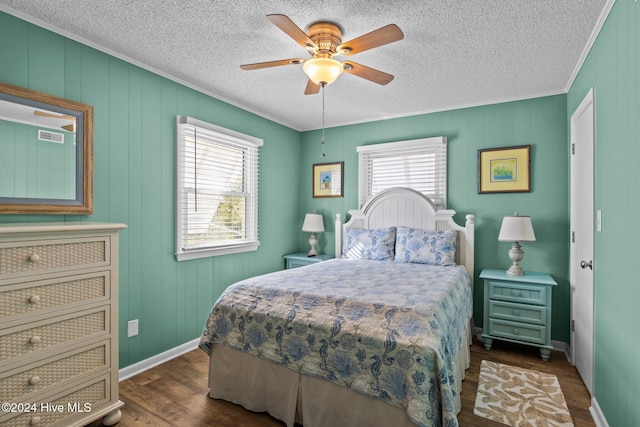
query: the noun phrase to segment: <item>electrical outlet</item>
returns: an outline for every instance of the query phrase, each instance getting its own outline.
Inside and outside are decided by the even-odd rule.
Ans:
[[[127,338],[128,337],[133,337],[138,335],[139,321],[140,320],[136,319],[128,322]]]

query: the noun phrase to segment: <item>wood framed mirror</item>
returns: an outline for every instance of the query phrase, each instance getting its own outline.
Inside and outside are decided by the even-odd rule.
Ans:
[[[93,214],[93,107],[88,105],[0,82],[0,214]]]

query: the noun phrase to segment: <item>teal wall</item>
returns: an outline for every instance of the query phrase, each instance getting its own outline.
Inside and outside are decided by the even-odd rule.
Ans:
[[[301,227],[304,213],[314,211],[323,214],[327,232],[320,235],[320,251],[334,253],[334,230],[333,221],[336,213],[346,214],[348,210],[358,207],[358,161],[356,146],[445,135],[448,140],[448,208],[456,210],[456,221],[463,225],[465,215],[472,212],[476,217],[476,276],[474,318],[476,325],[482,326],[482,286],[476,277],[484,267],[507,268],[511,262],[508,257],[509,243],[496,241],[503,216],[512,214],[517,210],[520,214],[531,216],[537,242],[523,243],[525,258],[521,264],[525,270],[550,272],[559,283],[553,293],[552,339],[568,343],[570,312],[569,304],[568,259],[569,253],[568,156],[566,95],[554,96],[415,116],[326,129],[326,158],[321,158],[320,131],[303,132],[302,137],[302,149],[299,221]],[[477,150],[486,148],[525,145],[532,145],[531,170],[531,193],[477,194]],[[314,199],[311,192],[311,170],[314,163],[344,161],[344,198]],[[308,233],[299,232],[299,247],[307,247]]]
[[[67,199],[72,200],[76,198],[76,190],[75,169],[76,153],[75,134],[62,129],[51,129],[9,121],[0,121],[0,190],[0,197]],[[63,135],[63,143],[57,143],[38,140],[38,130],[49,131]]]
[[[297,250],[297,237],[290,226],[298,220],[298,186],[300,146],[300,133],[264,119],[78,43],[0,12],[0,81],[62,97],[94,106],[94,214],[89,216],[42,216],[8,215],[0,216],[0,222],[69,221],[104,221],[125,223],[129,227],[120,234],[120,366],[124,367],[199,337],[210,308],[223,289],[236,280],[283,268],[282,255]],[[175,115],[187,115],[264,139],[260,155],[260,238],[262,245],[256,252],[222,256],[178,263],[174,257]],[[140,335],[126,339],[127,320],[140,319]]]
[[[640,212],[640,175],[638,167],[640,152],[640,4],[634,0],[617,0],[611,11],[567,97],[568,115],[572,114],[591,87],[595,87],[596,136],[595,141],[595,209],[602,209],[602,232],[595,232],[595,296],[595,370],[594,385],[595,397],[610,426],[640,426],[640,364],[637,359],[640,352],[640,287],[635,269],[638,232],[635,228],[635,214]]]
[[[640,146],[639,30],[640,4],[634,0],[617,0],[569,94],[326,129],[327,157],[321,158],[320,131],[296,132],[0,12],[0,81],[95,105],[95,214],[91,216],[0,216],[0,222],[78,220],[125,222],[130,227],[122,233],[121,248],[120,344],[121,366],[127,366],[197,337],[213,299],[229,284],[238,279],[281,268],[281,254],[307,248],[307,234],[299,231],[305,212],[316,211],[324,215],[327,232],[320,235],[321,251],[333,253],[333,217],[357,206],[357,145],[444,135],[449,139],[449,207],[456,210],[459,223],[467,212],[476,214],[476,270],[486,267],[507,268],[509,243],[496,242],[501,218],[515,210],[531,216],[538,241],[524,244],[524,269],[551,272],[560,284],[554,291],[553,339],[568,342],[570,313],[568,271],[569,196],[568,119],[590,87],[596,86],[596,207],[603,210],[603,232],[595,235],[595,396],[610,426],[640,425],[640,366],[635,359],[640,352],[640,317],[635,313],[640,303],[640,290],[633,272],[634,242],[629,227],[640,207],[638,162]],[[261,247],[257,252],[176,263],[174,255],[174,115],[185,114],[265,139],[261,152]],[[532,192],[521,194],[477,195],[477,150],[483,148],[532,144]],[[314,163],[345,161],[345,198],[316,200],[311,197],[311,168]],[[125,339],[127,319],[140,318],[140,336]],[[475,321],[481,326],[481,288],[476,278]]]

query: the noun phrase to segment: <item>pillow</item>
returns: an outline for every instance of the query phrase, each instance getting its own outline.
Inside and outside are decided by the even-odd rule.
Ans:
[[[396,241],[396,253],[395,262],[428,264],[432,265],[447,266],[455,265],[456,237],[456,230],[436,231],[432,231],[403,227],[398,227]]]
[[[343,251],[343,258],[350,259],[361,259],[385,261],[387,260],[394,261],[394,247],[396,239],[396,227],[388,227],[390,228],[372,229],[364,229],[348,228],[345,234],[345,245]]]

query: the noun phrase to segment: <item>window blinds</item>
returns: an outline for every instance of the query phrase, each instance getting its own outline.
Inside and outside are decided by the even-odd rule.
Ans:
[[[263,144],[261,140],[186,117],[178,117],[177,126],[177,211],[176,251],[179,260],[256,249],[259,244],[258,237],[258,205],[259,147]]]
[[[447,164],[446,156],[447,150],[445,136],[356,147],[359,154],[359,197],[360,207],[371,197],[384,189],[394,187],[408,187],[420,192],[432,199],[437,208],[446,208]]]

